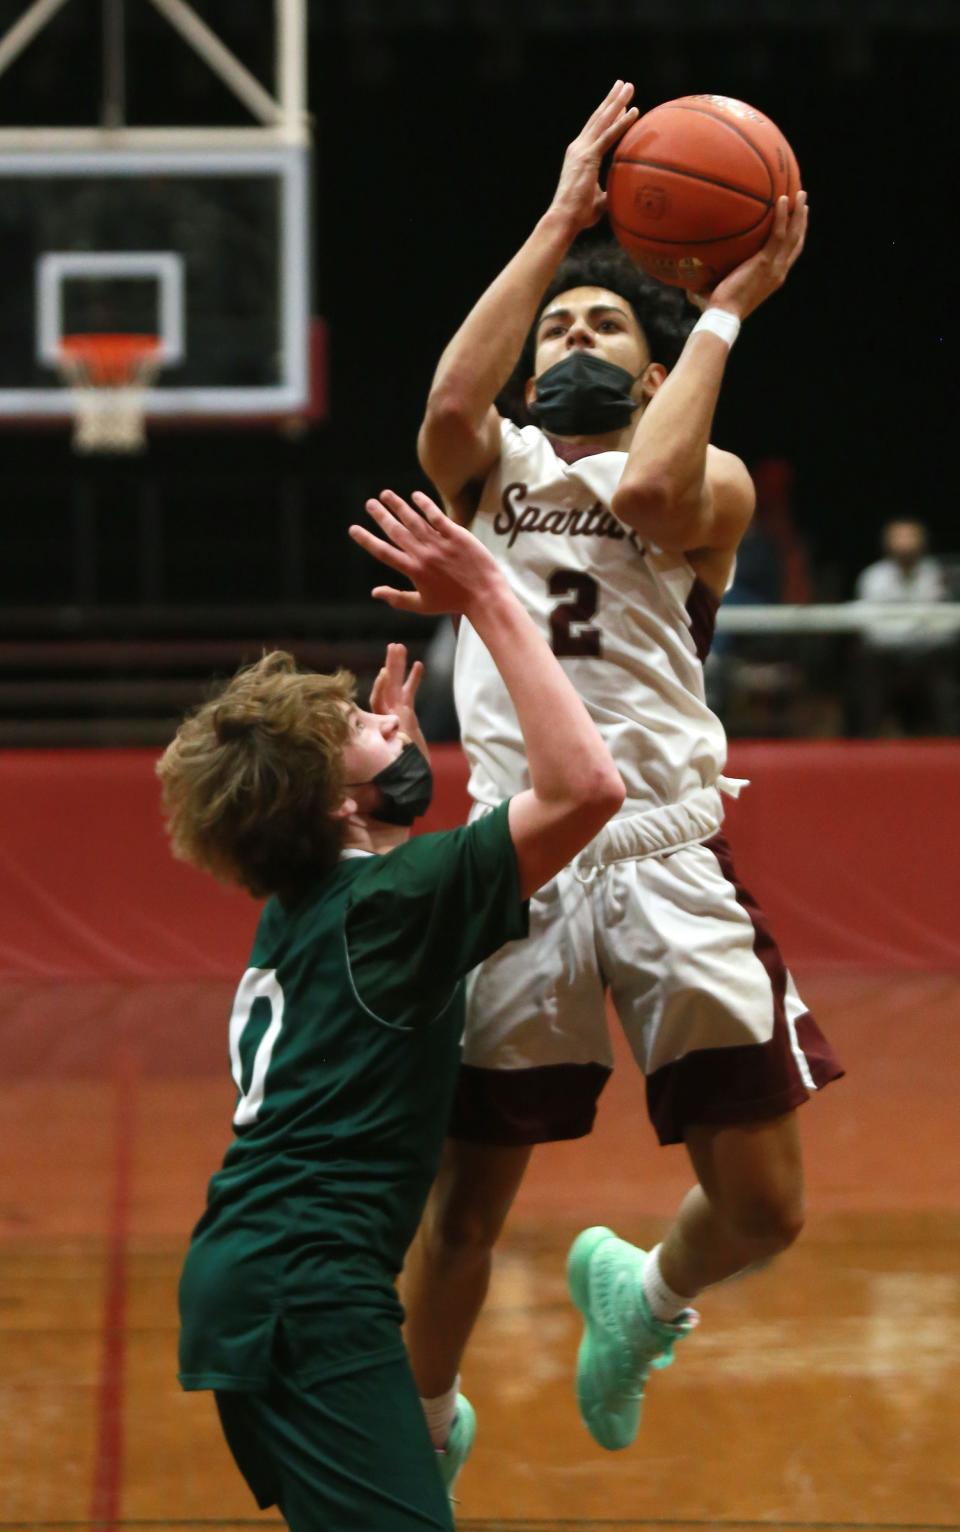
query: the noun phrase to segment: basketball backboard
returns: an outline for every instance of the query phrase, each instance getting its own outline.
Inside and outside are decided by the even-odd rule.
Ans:
[[[89,20],[103,26],[104,92],[100,125],[52,128],[37,124],[0,131],[0,420],[26,422],[69,418],[74,403],[56,370],[63,335],[102,332],[156,334],[160,366],[144,398],[147,417],[189,420],[288,417],[311,412],[309,205],[309,133],[305,107],[305,0],[275,0],[275,91],[271,94],[226,48],[185,0],[134,0],[158,13],[228,86],[254,120],[248,127],[194,127],[174,120],[162,128],[128,124],[121,62],[129,42],[129,9],[108,0]],[[36,0],[0,40],[0,94],[5,70],[25,47],[43,47],[46,26],[57,11],[77,0]]]

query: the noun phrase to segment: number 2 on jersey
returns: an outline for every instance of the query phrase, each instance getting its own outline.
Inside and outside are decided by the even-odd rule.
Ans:
[[[550,595],[568,598],[559,602],[550,613],[551,640],[553,651],[558,657],[581,656],[599,656],[602,652],[600,630],[590,624],[596,614],[598,603],[598,589],[596,581],[583,571],[558,569],[551,574],[547,583]]]
[[[245,973],[237,990],[229,1025],[229,1048],[232,1073],[239,1095],[233,1121],[236,1127],[247,1126],[255,1121],[263,1103],[266,1075],[283,1021],[284,995],[273,969],[250,968]],[[262,1036],[255,1052],[248,1090],[244,1092],[242,1083],[243,1065],[240,1048],[241,1038],[250,1020],[254,1004],[259,999],[267,1000],[270,1010],[270,1021]]]

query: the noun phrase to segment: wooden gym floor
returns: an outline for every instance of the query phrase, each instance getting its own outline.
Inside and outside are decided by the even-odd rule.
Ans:
[[[960,979],[954,976],[801,976],[803,990],[842,1054],[850,1074],[803,1110],[811,1215],[803,1241],[771,1270],[702,1299],[703,1325],[650,1387],[641,1434],[633,1449],[611,1456],[593,1445],[578,1422],[571,1384],[578,1329],[563,1282],[564,1252],[580,1226],[603,1221],[642,1244],[654,1240],[688,1182],[682,1150],[658,1150],[643,1115],[640,1082],[622,1056],[591,1141],[540,1150],[502,1250],[490,1303],[464,1373],[480,1421],[476,1449],[461,1482],[460,1526],[474,1532],[660,1528],[960,1528],[960,1127]],[[221,1441],[209,1395],[182,1395],[175,1382],[175,1285],[185,1240],[226,1141],[231,1092],[222,1073],[229,989],[213,984],[137,989],[115,985],[5,987],[0,993],[0,1025],[9,1047],[0,1142],[0,1532],[11,1529],[236,1528],[278,1524],[257,1512]]]

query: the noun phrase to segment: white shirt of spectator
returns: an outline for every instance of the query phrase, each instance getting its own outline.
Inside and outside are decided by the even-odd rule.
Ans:
[[[927,604],[945,600],[947,594],[943,576],[935,559],[922,557],[907,571],[895,559],[883,559],[867,567],[859,575],[856,586],[856,600],[872,603]],[[881,615],[864,626],[863,632],[866,640],[875,647],[898,648],[938,642],[937,638],[927,632],[923,614],[918,612],[915,616],[908,614]]]

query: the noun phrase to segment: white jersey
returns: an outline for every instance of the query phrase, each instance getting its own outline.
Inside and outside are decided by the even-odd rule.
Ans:
[[[621,816],[674,804],[718,782],[726,758],[726,740],[722,725],[706,704],[702,666],[712,634],[717,600],[683,555],[666,553],[644,542],[614,517],[609,506],[626,464],[626,452],[600,452],[566,463],[538,427],[519,428],[504,420],[501,457],[485,484],[471,531],[497,558],[515,594],[540,626],[606,740],[628,791]],[[530,785],[523,739],[511,700],[485,646],[465,618],[460,624],[454,679],[456,705],[469,764],[471,797],[492,806]]]

